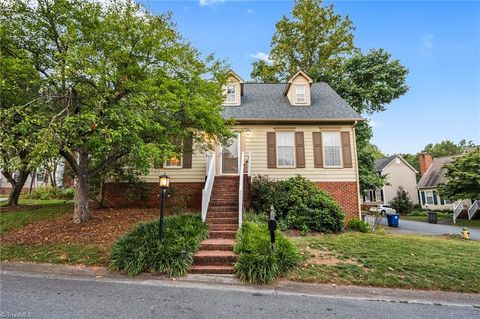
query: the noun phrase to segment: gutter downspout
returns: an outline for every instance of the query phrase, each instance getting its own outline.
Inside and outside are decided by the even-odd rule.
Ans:
[[[359,180],[358,161],[357,149],[356,138],[356,134],[355,127],[358,121],[355,121],[353,127],[353,138],[355,147],[354,150],[355,161],[356,163],[355,170],[357,186],[357,192],[358,210],[358,216],[360,220],[362,219],[361,216],[361,209],[360,190]]]

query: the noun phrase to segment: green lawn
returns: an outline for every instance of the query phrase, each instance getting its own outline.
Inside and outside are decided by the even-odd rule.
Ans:
[[[480,228],[480,220],[457,219],[455,224],[453,224],[453,219],[448,213],[440,212],[437,213],[438,223],[450,225],[455,225],[463,227],[476,227]],[[399,218],[401,219],[417,221],[428,222],[428,218],[427,213],[416,213],[413,215],[403,215]]]
[[[19,202],[20,205],[32,205],[32,209],[6,212],[0,212],[0,235],[15,228],[18,228],[42,219],[54,218],[71,211],[73,206],[72,202],[63,200],[37,200],[21,199]]]
[[[297,269],[289,273],[288,279],[307,282],[364,285],[374,286],[469,292],[480,292],[480,241],[467,241],[442,237],[407,235],[382,235],[347,232],[342,234],[291,238],[303,254],[303,260]]]
[[[36,245],[32,246],[22,245],[4,245],[0,246],[0,260],[31,262],[45,263],[64,264],[104,265],[106,265],[106,249],[105,249],[98,245],[70,244],[47,244],[43,245]]]

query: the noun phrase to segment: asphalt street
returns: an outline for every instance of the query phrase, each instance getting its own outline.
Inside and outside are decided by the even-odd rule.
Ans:
[[[68,278],[59,278],[51,276],[34,276],[4,272],[0,279],[1,287],[0,318],[163,318],[307,318],[380,318],[385,319],[404,318],[480,318],[480,310],[472,307],[376,301],[369,301],[360,299],[283,293],[278,293],[273,290],[260,291],[251,288],[237,289],[227,286],[222,287],[199,284],[177,287],[160,283],[156,284],[139,281],[123,281]]]
[[[405,220],[400,216],[399,224],[399,228],[395,229],[394,228],[390,228],[387,230],[391,233],[421,234],[422,235],[436,235],[453,234],[460,235],[463,227],[459,226],[436,224],[432,224],[424,222],[416,221]],[[470,234],[470,238],[476,240],[480,240],[480,229],[476,228],[469,228]],[[382,218],[382,225],[386,226],[388,224],[386,218]]]

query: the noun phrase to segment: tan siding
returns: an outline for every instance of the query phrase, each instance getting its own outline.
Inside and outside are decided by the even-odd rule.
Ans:
[[[412,200],[417,204],[419,203],[418,198],[416,187],[416,175],[414,171],[409,167],[401,160],[397,163],[396,160],[398,159],[394,159],[387,167],[385,167],[382,173],[388,175],[387,180],[389,185],[384,185],[384,199],[386,203],[390,202],[396,195],[396,192],[399,186],[402,186],[409,194]]]
[[[171,179],[171,183],[178,182],[204,182],[205,180],[206,160],[205,153],[200,154],[194,151],[192,158],[192,168],[173,168],[155,169],[151,169],[148,175],[141,177],[143,181],[148,182],[158,182],[159,175],[163,174],[164,171]]]
[[[352,153],[355,145],[353,138],[352,126],[337,126],[333,127],[313,125],[290,125],[285,129],[304,132],[305,154],[306,168],[275,168],[271,169],[267,168],[267,153],[266,140],[267,132],[284,128],[280,125],[249,125],[250,136],[245,135],[245,147],[242,151],[252,153],[252,174],[255,175],[259,174],[266,175],[276,179],[284,179],[299,174],[313,181],[319,182],[326,181],[356,181],[355,167],[356,167],[355,157],[353,153],[352,154],[353,168],[314,168],[313,147],[313,143],[312,132],[324,129],[343,131],[350,132],[351,145]]]

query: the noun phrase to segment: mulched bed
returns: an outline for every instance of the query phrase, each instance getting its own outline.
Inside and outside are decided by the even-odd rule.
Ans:
[[[148,221],[158,218],[158,209],[127,208],[129,209],[102,209],[92,210],[91,215],[91,219],[87,222],[79,224],[74,223],[71,214],[67,214],[58,218],[39,221],[11,231],[0,237],[1,244],[18,244],[32,245],[56,243],[94,243],[109,246],[135,225],[143,221]]]

